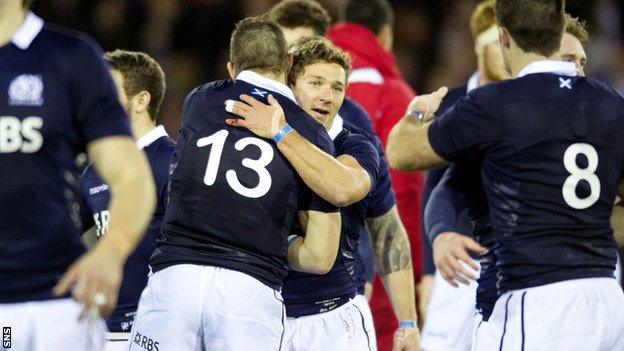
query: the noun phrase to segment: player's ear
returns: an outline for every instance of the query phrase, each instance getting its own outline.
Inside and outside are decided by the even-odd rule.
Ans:
[[[141,113],[146,112],[149,106],[151,100],[151,96],[149,92],[145,91],[140,91],[135,97],[137,103],[134,105],[135,107],[136,112]]]
[[[227,65],[227,69],[230,77],[231,79],[235,79],[237,75],[236,69],[231,61],[228,61]]]
[[[502,48],[509,49],[511,45],[511,39],[509,31],[504,27],[499,27],[499,40]]]

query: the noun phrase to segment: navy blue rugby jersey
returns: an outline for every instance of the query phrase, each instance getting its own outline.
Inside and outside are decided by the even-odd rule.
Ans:
[[[216,266],[243,272],[274,288],[279,288],[287,272],[287,239],[298,210],[312,210],[326,212],[338,212],[337,208],[316,196],[306,186],[286,159],[278,150],[273,141],[260,138],[245,129],[225,125],[225,119],[234,116],[225,111],[225,100],[238,98],[242,94],[250,94],[266,104],[267,94],[272,94],[283,108],[288,123],[304,137],[332,156],[335,150],[324,128],[297,105],[291,91],[283,84],[266,79],[251,71],[242,71],[236,80],[218,81],[201,86],[190,93],[184,104],[182,124],[173,163],[177,164],[170,178],[170,199],[163,225],[163,238],[150,261],[154,272],[175,264],[192,264]]]
[[[571,279],[594,277],[612,277],[616,258],[616,251],[609,220],[614,199],[624,168],[624,100],[610,87],[593,79],[578,77],[573,63],[555,61],[540,61],[527,66],[517,79],[482,87],[472,92],[433,123],[429,130],[429,138],[435,151],[445,159],[455,161],[478,155],[483,156],[482,180],[488,199],[499,269],[501,292]]]
[[[0,175],[0,282],[0,303],[51,299],[51,289],[73,261],[86,251],[78,234],[80,222],[74,196],[77,186],[75,159],[78,154],[84,151],[88,143],[99,138],[115,135],[130,135],[128,120],[118,101],[116,91],[107,68],[101,57],[102,53],[96,43],[82,34],[44,24],[43,20],[29,12],[25,20],[8,43],[0,48]]]
[[[328,134],[334,138],[334,144],[337,156],[346,154],[354,157],[370,176],[373,187],[367,196],[363,200],[341,209],[342,224],[339,251],[333,266],[326,275],[317,275],[291,271],[285,279],[282,294],[286,307],[287,317],[297,317],[325,312],[335,309],[353,298],[358,291],[358,284],[355,264],[358,254],[358,242],[365,225],[365,218],[369,217],[371,204],[375,194],[375,186],[379,177],[379,157],[374,147],[365,136],[350,132],[343,122],[340,116],[337,116]],[[393,205],[389,205],[387,212]]]
[[[169,168],[176,143],[168,137],[164,127],[158,126],[137,141],[137,145],[144,150],[151,168],[157,192],[157,205],[146,232],[134,251],[128,258],[125,265],[116,308],[107,319],[108,330],[112,332],[129,332],[134,320],[140,296],[147,283],[149,269],[148,265],[150,257],[156,246],[156,240],[160,238],[161,227],[166,207],[168,190]],[[110,195],[108,189],[108,185],[104,183],[93,166],[89,165],[81,175],[81,193],[82,197],[81,216],[83,227],[83,232],[95,226],[98,237],[106,234],[110,219],[109,203]]]
[[[380,166],[378,179],[372,197],[368,216],[369,218],[381,216],[389,211],[396,203],[396,199],[391,184],[391,180],[389,174],[389,170],[385,154],[379,138],[374,132],[370,118],[364,110],[354,101],[348,98],[345,98],[338,114],[344,121],[345,125],[351,132],[365,136],[373,145],[377,151]],[[356,254],[355,267],[358,290],[358,294],[363,294],[365,285],[368,280],[372,282],[375,272],[375,258],[370,239],[370,234],[365,226],[358,245],[358,250]]]
[[[473,236],[478,242],[489,250],[486,254],[479,256],[481,271],[479,276],[476,297],[476,308],[481,313],[483,320],[487,321],[499,296],[496,284],[497,276],[496,258],[494,252],[494,235],[491,228],[487,199],[480,175],[481,163],[478,159],[470,162],[464,161],[453,164],[449,167],[432,192],[425,211],[425,223],[431,242],[442,232],[453,231]],[[462,217],[470,218],[470,222],[466,224]]]

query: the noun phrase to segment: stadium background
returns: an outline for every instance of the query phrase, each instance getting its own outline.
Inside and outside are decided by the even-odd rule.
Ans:
[[[173,137],[177,136],[181,104],[186,94],[194,87],[204,82],[227,77],[226,64],[228,56],[229,37],[236,21],[248,15],[264,13],[279,0],[36,0],[33,9],[46,20],[90,33],[106,51],[118,48],[144,51],[155,57],[164,68],[168,85],[159,119]],[[476,66],[468,24],[470,14],[478,0],[391,0],[395,10],[395,38],[394,49],[401,72],[417,92],[427,92],[441,85],[454,86],[465,82]],[[624,94],[624,0],[567,0],[567,10],[573,15],[587,21],[590,32],[590,43],[586,49],[588,57],[587,74],[609,82]],[[340,21],[340,9],[346,0],[319,0],[329,11],[334,21]]]

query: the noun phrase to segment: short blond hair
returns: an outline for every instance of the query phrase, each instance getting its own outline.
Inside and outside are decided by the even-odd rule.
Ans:
[[[470,28],[473,39],[476,40],[479,35],[489,29],[491,26],[496,24],[495,6],[496,0],[486,0],[477,5],[471,16],[470,21]]]
[[[572,17],[571,15],[566,13],[565,15],[565,32],[577,38],[583,46],[589,42],[589,34],[585,22],[576,17]]]
[[[299,76],[305,73],[305,67],[320,62],[334,63],[339,65],[345,70],[345,79],[348,77],[351,69],[351,61],[347,54],[336,47],[326,38],[318,36],[311,36],[309,37],[304,37],[296,41],[290,48],[290,52],[293,56],[293,61],[291,69],[288,76],[288,81],[289,85],[294,85]]]

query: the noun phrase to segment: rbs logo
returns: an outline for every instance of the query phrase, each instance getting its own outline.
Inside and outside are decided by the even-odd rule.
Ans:
[[[19,151],[23,153],[33,153],[38,151],[41,147],[43,143],[43,138],[40,131],[43,125],[43,118],[32,116],[21,120],[13,116],[0,116],[0,153],[10,153]]]

